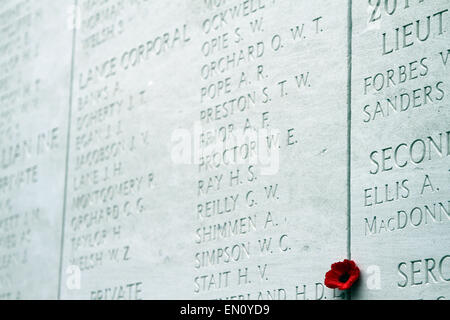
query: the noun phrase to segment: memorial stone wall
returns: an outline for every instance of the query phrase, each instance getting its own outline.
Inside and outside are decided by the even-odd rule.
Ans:
[[[243,299],[329,300],[334,299],[448,299],[450,295],[450,197],[450,146],[449,109],[450,4],[449,0],[188,0],[166,1],[134,0],[2,0],[0,10],[0,299]],[[323,278],[333,262],[353,258],[361,270],[361,278],[350,292],[326,288]]]

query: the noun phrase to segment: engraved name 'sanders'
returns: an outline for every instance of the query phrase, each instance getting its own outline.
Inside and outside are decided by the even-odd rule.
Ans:
[[[431,81],[425,79],[432,74],[430,71],[430,60],[427,56],[419,59],[397,66],[364,78],[364,88],[363,89],[365,97],[369,92],[378,97],[382,92],[386,92],[382,99],[369,103],[365,103],[362,109],[364,123],[372,122],[378,119],[386,118],[394,114],[435,105],[439,107],[446,96],[446,83],[441,80]],[[402,88],[408,83],[417,83],[414,88],[408,89]],[[388,90],[394,90],[397,86],[401,92],[390,93]]]

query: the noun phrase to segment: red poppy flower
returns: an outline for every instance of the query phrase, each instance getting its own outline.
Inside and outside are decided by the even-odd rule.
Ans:
[[[326,273],[325,278],[325,285],[329,288],[337,288],[340,290],[346,290],[350,288],[358,279],[360,274],[360,270],[356,265],[354,261],[345,259],[344,261],[335,263],[331,265],[331,270]]]

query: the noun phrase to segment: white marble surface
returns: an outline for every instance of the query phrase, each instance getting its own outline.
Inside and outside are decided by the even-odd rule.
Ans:
[[[71,78],[70,71],[72,52],[72,32],[68,23],[67,6],[61,6],[53,1],[3,1],[1,5],[0,32],[0,69],[0,223],[0,297],[6,299],[56,299],[58,291],[65,175],[68,111]]]
[[[123,0],[42,2],[39,6],[29,1],[9,0],[0,9],[0,31],[6,35],[0,39],[0,157],[0,298],[88,299],[348,299],[350,295],[324,287],[324,277],[332,263],[350,257],[361,267],[361,279],[351,291],[351,299],[449,299],[450,256],[448,250],[448,161],[450,132],[447,126],[449,1],[370,1],[318,0],[314,1],[232,0],[127,1]],[[36,165],[37,174],[31,182],[12,187],[9,179]],[[37,153],[37,141],[41,135],[54,144]],[[18,145],[18,159],[9,160],[9,152]],[[388,104],[387,99],[397,100],[397,113]],[[27,261],[22,263],[15,258],[26,252]],[[426,210],[436,210],[434,220]],[[428,20],[431,34],[426,37]]]

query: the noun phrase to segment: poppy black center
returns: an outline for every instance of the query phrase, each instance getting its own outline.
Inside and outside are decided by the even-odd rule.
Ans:
[[[339,278],[339,281],[343,283],[347,282],[350,277],[351,276],[347,273],[342,274]]]

